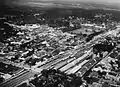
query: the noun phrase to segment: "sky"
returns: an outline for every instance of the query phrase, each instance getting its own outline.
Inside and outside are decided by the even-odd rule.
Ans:
[[[32,2],[36,3],[37,2],[38,3],[42,1],[49,2],[55,1],[56,2],[69,2],[67,3],[72,2],[94,2],[100,4],[98,3],[102,3],[106,4],[104,3],[109,4],[115,3],[113,4],[119,4],[120,6],[120,0],[0,0],[0,3],[9,4],[15,3],[16,4],[27,4],[28,2]]]

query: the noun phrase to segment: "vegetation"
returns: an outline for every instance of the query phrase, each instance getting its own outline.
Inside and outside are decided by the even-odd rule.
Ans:
[[[82,81],[80,77],[76,77],[78,76],[71,74],[73,75],[68,75],[64,73],[59,71],[60,70],[49,69],[51,70],[43,70],[41,73],[43,74],[39,77],[38,77],[31,81],[31,83],[35,85],[37,87],[79,87],[82,83]]]

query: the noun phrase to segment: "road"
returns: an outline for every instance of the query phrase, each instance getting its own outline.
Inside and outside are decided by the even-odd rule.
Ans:
[[[13,78],[7,81],[5,81],[5,82],[0,84],[0,87],[14,87],[24,81],[28,79],[33,76],[34,76],[35,73],[34,73],[30,71],[27,70],[23,72],[18,75],[17,75]]]

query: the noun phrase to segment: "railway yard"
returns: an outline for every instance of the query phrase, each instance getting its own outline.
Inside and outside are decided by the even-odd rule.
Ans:
[[[120,87],[120,23],[118,20],[118,15],[114,17],[117,13],[107,10],[107,11],[102,9],[98,10],[94,9],[80,9],[72,7],[68,9],[60,8],[56,8],[60,10],[57,10],[53,8],[44,11],[42,8],[38,10],[38,8],[30,8],[33,10],[29,10],[28,7],[20,7],[22,8],[9,9],[11,13],[7,13],[3,16],[0,15],[0,87]],[[17,11],[21,13],[19,14],[13,13]],[[57,14],[52,14],[54,10]],[[41,12],[41,14],[37,14],[37,12]],[[64,11],[67,11],[64,15]]]

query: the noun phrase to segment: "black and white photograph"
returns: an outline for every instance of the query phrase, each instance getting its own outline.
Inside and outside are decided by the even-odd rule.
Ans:
[[[120,0],[0,0],[0,87],[120,87]]]

